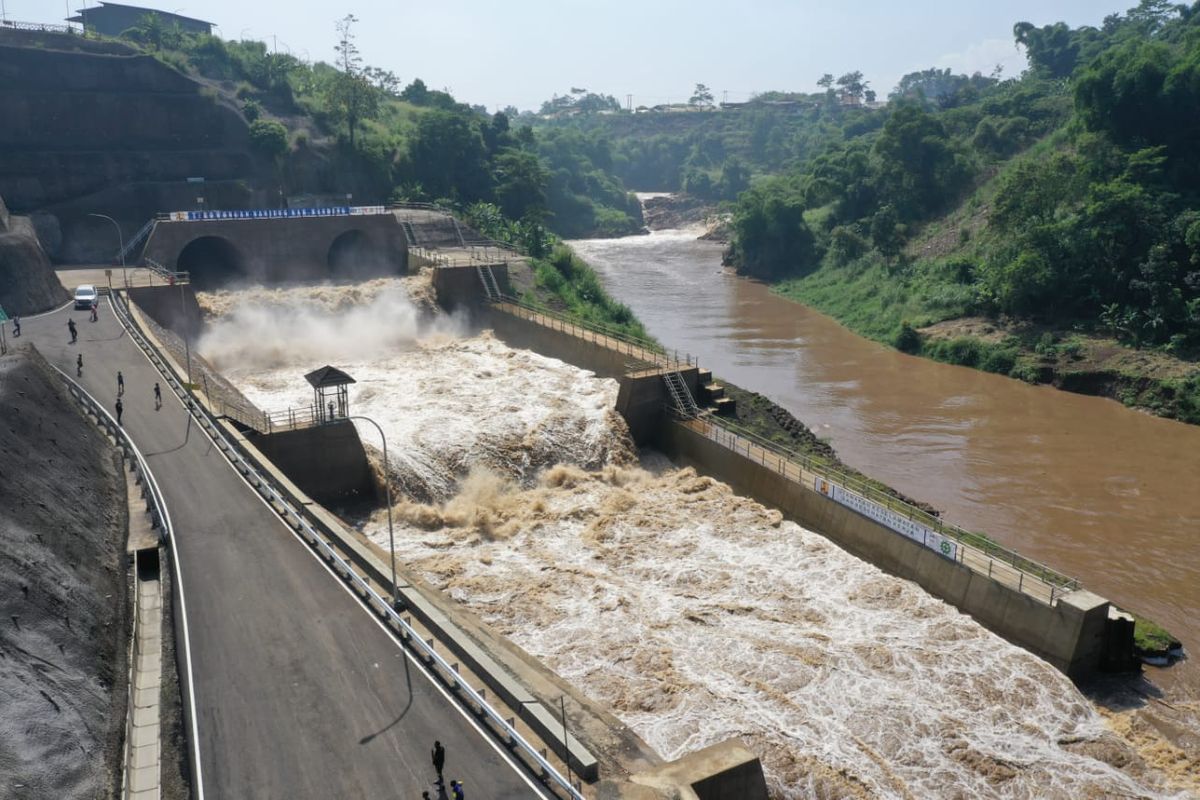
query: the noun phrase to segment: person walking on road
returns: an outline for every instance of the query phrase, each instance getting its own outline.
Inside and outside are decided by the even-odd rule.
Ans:
[[[20,321],[19,317],[13,316],[13,334],[14,338],[21,336],[21,330]]]
[[[452,780],[450,785],[452,793],[452,800],[465,800],[463,785],[460,781]]]
[[[81,377],[83,368],[83,360],[82,355],[80,352],[77,356],[77,377]]]
[[[75,324],[73,318],[68,320],[68,328],[70,333],[71,339],[71,344],[76,343],[77,339],[77,329]]]
[[[98,301],[93,299],[91,306],[91,322],[98,322]]]
[[[444,783],[443,772],[445,761],[445,750],[440,741],[435,740],[434,747],[431,753],[431,757],[432,763],[437,773],[437,782],[440,786]]]
[[[156,410],[160,409],[162,404],[161,390],[158,382],[156,381],[154,384],[154,390],[155,404]]]
[[[121,425],[122,416],[123,412],[123,404],[119,396],[115,404],[116,415],[117,419],[118,425]]]
[[[122,396],[124,392],[124,381],[122,372],[118,370],[117,376],[118,396]]]

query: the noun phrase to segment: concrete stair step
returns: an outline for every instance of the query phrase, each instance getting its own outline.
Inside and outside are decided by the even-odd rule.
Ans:
[[[712,402],[713,411],[720,416],[728,417],[732,417],[736,416],[736,403],[734,399],[725,397],[719,397]]]

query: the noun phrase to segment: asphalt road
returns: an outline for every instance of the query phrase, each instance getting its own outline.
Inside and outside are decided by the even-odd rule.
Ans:
[[[23,337],[13,343],[32,341],[50,362],[74,375],[77,354],[83,354],[82,386],[112,411],[117,397],[117,370],[125,376],[123,424],[145,456],[163,492],[175,529],[175,548],[185,596],[203,788],[197,799],[286,798],[420,798],[423,790],[438,798],[429,753],[435,738],[447,747],[446,778],[464,781],[468,799],[542,797],[542,792],[407,656],[393,637],[290,531],[244,481],[190,417],[104,303],[98,324],[89,322],[89,312],[66,309],[22,321]],[[152,389],[155,379],[163,385],[164,406],[156,411]],[[79,343],[69,344],[68,317],[78,325]],[[184,646],[177,612],[176,637],[181,654]]]

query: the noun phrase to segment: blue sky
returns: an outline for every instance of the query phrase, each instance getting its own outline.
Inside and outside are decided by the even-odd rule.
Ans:
[[[366,63],[394,71],[405,83],[418,76],[433,88],[449,88],[459,100],[490,107],[537,108],[543,100],[577,86],[614,95],[623,103],[630,93],[635,105],[686,100],[696,82],[706,83],[718,98],[746,99],[750,93],[772,89],[813,91],[820,74],[861,70],[882,97],[908,72],[933,66],[988,73],[999,62],[1010,76],[1023,70],[1024,58],[1013,46],[1011,32],[1014,22],[1099,24],[1105,15],[1136,5],[1136,0],[916,0],[904,3],[881,0],[741,0],[641,0],[506,0],[435,0],[410,4],[389,0],[357,0],[335,3],[298,0],[145,0],[131,3],[194,16],[216,23],[223,38],[259,38],[306,59],[333,59],[334,21],[350,11],[358,17],[358,45]],[[83,0],[2,0],[8,20],[59,22]]]

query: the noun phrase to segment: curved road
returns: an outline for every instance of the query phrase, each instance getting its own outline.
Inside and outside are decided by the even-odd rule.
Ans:
[[[84,357],[81,385],[115,414],[118,369],[125,375],[124,425],[144,454],[164,494],[175,528],[176,565],[185,591],[185,611],[175,608],[179,653],[184,652],[179,623],[185,623],[189,638],[202,779],[198,800],[233,798],[403,798],[438,797],[429,752],[437,738],[447,749],[446,780],[460,779],[470,799],[545,797],[545,793],[430,679],[386,630],[247,485],[192,419],[105,303],[95,324],[86,312],[67,308],[21,321],[23,336],[12,343],[33,342],[48,361],[73,374],[78,353]],[[157,379],[163,387],[163,407],[156,411],[151,388]],[[78,325],[79,343],[69,344],[68,317]],[[188,678],[182,677],[186,703]]]

